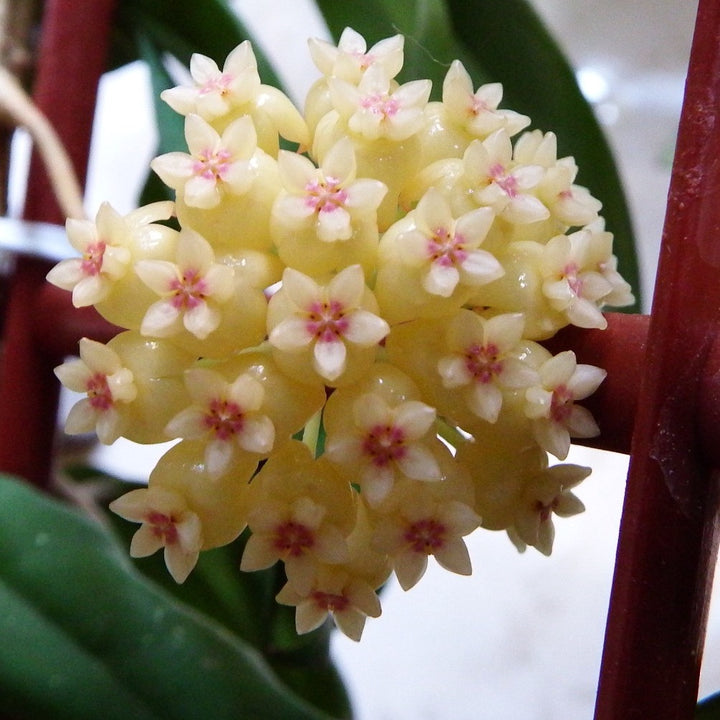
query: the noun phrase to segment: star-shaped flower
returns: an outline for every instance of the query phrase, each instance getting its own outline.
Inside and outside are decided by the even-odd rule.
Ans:
[[[444,79],[442,98],[446,112],[454,121],[474,137],[483,138],[500,129],[504,129],[508,135],[512,136],[530,124],[530,118],[513,111],[497,109],[504,93],[501,83],[491,83],[480,86],[477,91],[474,91],[471,77],[460,60],[454,60]]]
[[[412,81],[395,88],[388,74],[380,64],[373,64],[366,71],[357,86],[338,78],[331,78],[329,82],[332,100],[340,115],[346,118],[350,130],[368,140],[383,138],[395,141],[405,140],[421,129],[424,121],[423,111],[427,104],[431,88],[430,80],[422,80]]]
[[[185,386],[194,403],[171,419],[166,428],[166,433],[171,437],[206,441],[205,462],[208,473],[216,478],[224,473],[230,465],[236,448],[266,456],[272,450],[275,437],[275,428],[269,417],[261,412],[265,393],[262,384],[248,374],[242,374],[230,383],[220,373],[204,368],[193,368],[185,372]]]
[[[175,334],[184,328],[198,338],[203,339],[219,326],[221,315],[218,305],[229,299],[233,291],[233,272],[231,268],[214,262],[214,254],[210,245],[199,235],[193,231],[186,228],[180,232],[175,263],[168,260],[143,260],[136,264],[135,271],[144,283],[162,299],[150,306],[143,319],[141,333],[148,336],[165,337]]]
[[[269,343],[280,351],[292,353],[312,352],[314,370],[325,380],[334,381],[345,372],[348,354],[356,346],[367,348],[377,345],[389,332],[389,326],[383,319],[363,306],[367,293],[362,268],[358,265],[352,265],[339,272],[326,286],[322,286],[306,275],[290,268],[284,270],[281,290],[271,298],[268,317],[269,321],[274,306],[279,306],[281,297],[289,313],[272,326],[269,333]]]
[[[72,292],[72,299],[74,307],[85,307],[101,302],[107,297],[116,281],[125,276],[131,267],[132,255],[130,247],[133,243],[132,234],[141,231],[142,227],[161,219],[167,219],[172,213],[172,203],[162,202],[142,208],[123,217],[106,202],[101,205],[94,221],[70,218],[66,222],[68,240],[74,249],[81,253],[81,257],[61,261],[47,274],[47,280],[57,286]]]
[[[521,343],[523,335],[524,319],[521,313],[505,314],[486,319],[471,311],[461,309],[453,319],[447,332],[447,346],[451,353],[438,360],[437,368],[445,388],[464,388],[463,397],[470,410],[478,417],[492,423],[496,422],[503,404],[503,388],[514,389],[526,387],[537,381],[537,372],[523,360],[524,347]]]
[[[542,364],[538,370],[539,383],[527,389],[525,411],[526,416],[532,420],[533,433],[541,447],[561,460],[565,459],[569,451],[571,437],[586,438],[597,436],[600,431],[592,415],[586,408],[576,405],[575,401],[584,399],[596,390],[607,374],[605,370],[591,365],[577,363],[574,352],[564,351],[552,357]]]
[[[363,74],[371,65],[379,64],[391,79],[402,69],[404,40],[402,34],[380,40],[368,50],[365,39],[350,27],[343,29],[337,47],[329,42],[315,38],[308,42],[311,58],[316,66],[325,77],[337,77],[355,84],[360,80]]]
[[[400,234],[397,240],[401,255],[408,264],[425,267],[422,283],[428,294],[450,297],[458,285],[478,286],[492,281],[503,275],[504,270],[494,255],[478,248],[490,228],[495,216],[491,208],[479,208],[454,219],[449,203],[438,191],[431,187],[422,197],[413,213],[415,228]]]
[[[326,443],[325,452],[331,461],[349,469],[361,487],[363,495],[372,506],[385,498],[391,489],[396,477],[407,477],[418,480],[435,481],[442,479],[442,473],[437,460],[431,451],[424,443],[434,437],[435,409],[419,401],[409,400],[391,408],[377,393],[365,393],[355,400],[352,406],[354,427],[351,433],[340,435],[329,433]]]
[[[226,114],[235,106],[242,105],[254,98],[261,86],[255,55],[249,42],[245,40],[228,55],[221,71],[215,61],[208,57],[198,53],[192,54],[190,62],[190,72],[193,82],[193,86],[180,86],[165,90],[161,94],[161,98],[177,112],[183,115],[196,114],[209,121]]]
[[[149,556],[164,547],[165,564],[176,583],[183,583],[196,564],[202,544],[202,529],[199,517],[188,506],[184,497],[178,493],[162,488],[148,487],[131,491],[111,503],[109,507],[114,512],[125,519],[142,524],[133,537],[130,548],[130,555],[137,558]]]
[[[158,156],[151,162],[151,166],[165,184],[174,189],[188,206],[206,209],[216,207],[226,193],[241,195],[249,189],[255,178],[255,171],[251,160],[257,149],[257,137],[252,120],[246,115],[230,123],[221,135],[199,115],[190,114],[185,119],[185,135],[190,153],[173,152]]]
[[[83,393],[87,396],[78,402],[71,408],[66,421],[65,430],[69,435],[95,431],[100,441],[106,444],[112,444],[123,432],[123,405],[132,402],[138,394],[132,371],[124,366],[119,356],[110,347],[84,337],[79,343],[80,358],[68,361],[53,371],[64,386],[75,392]]]

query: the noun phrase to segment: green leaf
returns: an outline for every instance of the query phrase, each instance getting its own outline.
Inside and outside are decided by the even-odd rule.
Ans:
[[[353,716],[346,689],[333,664],[329,654],[330,623],[309,634],[298,636],[294,624],[294,608],[277,605],[274,598],[286,580],[280,565],[263,571],[250,573],[239,572],[239,564],[248,535],[244,534],[231,544],[201,553],[197,566],[182,585],[175,583],[168,572],[161,553],[133,561],[135,567],[147,577],[181,602],[218,622],[260,651],[281,680],[300,696],[334,717],[347,718]],[[137,486],[98,472],[82,464],[64,468],[65,475],[78,486],[91,484],[95,489],[96,508],[104,513],[124,548],[128,549],[131,538],[138,526],[122,519],[107,510],[109,502]]]
[[[702,700],[697,706],[696,711],[694,716],[695,720],[720,720],[720,692],[719,692]]]
[[[576,82],[573,70],[532,7],[526,0],[445,0],[457,37],[474,56],[486,75],[504,86],[504,106],[531,116],[534,127],[557,133],[559,155],[573,155],[579,167],[578,183],[587,187],[602,203],[606,226],[615,236],[614,250],[619,260],[619,269],[639,297],[639,278],[634,236],[628,206],[611,150],[590,106],[584,98]],[[622,310],[637,313],[637,305]]]
[[[17,481],[0,476],[0,634],[0,693],[5,707],[23,718],[96,720],[100,711],[104,718],[177,719],[213,718],[217,720],[246,717],[259,720],[300,719],[317,720],[330,717],[306,704],[286,688],[254,649],[218,624],[178,601],[142,577],[105,531],[79,513]]]

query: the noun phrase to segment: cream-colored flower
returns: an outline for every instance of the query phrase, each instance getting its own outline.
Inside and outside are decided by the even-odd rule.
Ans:
[[[226,193],[238,195],[245,193],[254,182],[256,174],[252,161],[253,156],[257,149],[257,137],[252,120],[246,115],[230,123],[220,136],[214,128],[198,115],[190,114],[185,119],[185,135],[189,153],[173,152],[156,157],[151,163],[152,168],[166,185],[176,190],[188,206],[206,209],[215,208]]]
[[[474,137],[483,138],[500,129],[504,129],[508,136],[512,136],[530,124],[530,118],[510,110],[498,109],[503,93],[503,86],[499,83],[490,83],[481,86],[474,92],[472,79],[460,60],[454,60],[444,79],[442,97],[444,108],[451,119]]]
[[[302,155],[281,150],[278,159],[279,173],[286,192],[278,196],[272,213],[284,227],[296,229],[311,224],[315,226],[318,239],[327,242],[347,240],[353,235],[353,221],[362,218],[373,218],[387,190],[382,182],[372,179],[356,179],[356,162],[352,144],[348,138],[344,138],[330,149],[319,168]]]
[[[552,516],[569,517],[584,511],[584,504],[570,491],[591,473],[589,468],[571,464],[562,464],[546,468],[530,479],[524,489],[515,518],[514,524],[508,528],[508,536],[521,552],[525,550],[527,545],[532,546],[548,557],[552,551],[555,532]]]
[[[161,94],[161,98],[178,113],[183,115],[196,114],[209,121],[226,114],[236,106],[245,104],[254,98],[261,86],[256,60],[251,45],[248,41],[244,41],[229,54],[221,71],[213,59],[195,52],[190,59],[190,72],[193,82],[193,86],[180,86],[165,90]]]
[[[492,207],[498,215],[512,223],[525,224],[547,219],[550,215],[548,208],[532,192],[542,179],[545,171],[541,166],[520,164],[513,160],[513,150],[510,138],[506,131],[502,129],[493,133],[483,141],[475,140],[470,143],[463,157],[464,177],[476,205]]]
[[[537,381],[537,372],[523,359],[524,347],[522,343],[524,320],[521,313],[503,314],[486,319],[469,310],[460,310],[451,322],[447,335],[447,347],[451,352],[438,361],[437,368],[445,388],[464,388],[463,395],[466,404],[475,415],[491,423],[496,422],[503,404],[503,388],[514,389],[526,387]]]
[[[607,322],[599,308],[605,299],[616,289],[608,278],[603,274],[601,265],[593,251],[593,233],[586,228],[568,235],[558,235],[549,240],[543,250],[540,262],[540,270],[543,280],[542,291],[554,309],[563,313],[572,324],[584,328],[606,328]]]
[[[121,359],[112,349],[101,343],[83,337],[79,343],[80,358],[68,361],[53,371],[64,386],[75,392],[84,393],[86,397],[77,402],[71,409],[66,420],[65,431],[70,434],[77,434],[95,431],[100,441],[106,444],[112,444],[123,432],[123,419],[122,406],[136,399],[137,391],[132,371],[123,366]]]
[[[577,364],[575,354],[568,350],[551,357],[538,368],[539,383],[527,389],[526,394],[525,415],[532,420],[532,427],[536,440],[544,450],[551,453],[561,460],[565,459],[569,451],[571,437],[584,438],[593,437],[601,433],[592,415],[586,408],[576,405],[575,401],[584,399],[594,392],[608,374],[602,369],[588,364]]]
[[[171,437],[207,441],[205,456],[206,469],[211,476],[217,477],[224,473],[231,464],[236,448],[263,456],[268,455],[273,448],[275,437],[275,428],[269,417],[261,412],[265,394],[262,384],[248,374],[242,374],[230,383],[219,373],[206,368],[193,368],[185,372],[185,386],[194,403],[170,420],[165,431]]]
[[[338,78],[331,78],[329,82],[332,101],[341,116],[347,118],[348,127],[354,133],[368,140],[383,138],[395,141],[402,141],[419,131],[424,123],[424,109],[427,104],[431,88],[430,80],[417,80],[395,87],[389,75],[381,65],[375,64],[369,67],[357,86]]]
[[[435,410],[422,402],[409,400],[391,408],[377,393],[365,393],[355,400],[352,407],[354,422],[353,432],[346,435],[328,434],[325,451],[331,461],[346,468],[356,477],[364,496],[371,505],[381,502],[390,491],[397,475],[419,480],[436,481],[443,478],[437,459],[423,442],[434,437]]]
[[[130,556],[138,558],[149,556],[164,547],[165,564],[176,583],[183,583],[197,563],[202,543],[202,529],[199,517],[188,506],[184,497],[178,493],[162,488],[149,487],[133,490],[114,501],[109,506],[112,511],[125,519],[142,524],[133,537],[130,548]]]
[[[300,593],[290,583],[286,584],[276,597],[279,603],[296,607],[296,629],[299,634],[307,633],[321,626],[328,616],[332,616],[338,628],[347,636],[356,641],[360,640],[364,626],[367,617],[379,617],[381,613],[380,603],[376,593],[364,578],[353,575],[342,566],[322,566],[314,585],[308,592]]]
[[[165,260],[143,260],[136,264],[135,271],[144,283],[162,298],[148,308],[143,320],[140,333],[147,336],[166,337],[181,331],[183,327],[198,338],[203,339],[219,326],[221,315],[218,306],[230,298],[233,291],[233,272],[230,267],[216,263],[211,246],[198,234],[188,229],[183,229],[178,240],[176,262]]]
[[[450,297],[458,285],[479,286],[503,276],[504,270],[494,255],[478,248],[486,236],[495,216],[491,208],[479,208],[454,219],[449,203],[437,190],[431,188],[422,197],[413,213],[414,219],[414,228],[399,235],[396,242],[402,257],[409,265],[425,267],[422,283],[428,294]]]
[[[366,70],[372,65],[379,64],[390,78],[396,77],[402,67],[403,59],[404,36],[398,35],[380,40],[368,50],[365,39],[350,27],[343,29],[337,47],[330,42],[315,38],[310,39],[308,44],[312,61],[325,77],[337,77],[357,85]]]
[[[354,345],[365,348],[377,345],[389,332],[389,326],[382,318],[362,307],[366,291],[363,271],[359,265],[353,265],[338,273],[326,286],[322,286],[306,275],[290,268],[285,269],[282,281],[282,288],[271,300],[271,308],[281,294],[289,302],[290,314],[271,328],[269,335],[269,343],[281,351],[292,353],[312,352],[314,370],[322,377],[330,381],[336,380],[345,371],[348,353]]]
[[[139,209],[123,217],[106,202],[101,205],[94,221],[68,218],[66,225],[68,239],[73,248],[81,253],[81,257],[61,261],[47,274],[47,280],[56,286],[72,292],[72,299],[74,307],[86,307],[103,301],[109,294],[115,282],[125,276],[131,267],[132,255],[130,247],[133,243],[131,235],[152,222],[169,218],[174,210],[171,202],[160,202]]]

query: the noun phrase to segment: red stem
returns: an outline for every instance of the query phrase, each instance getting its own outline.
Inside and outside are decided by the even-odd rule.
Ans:
[[[48,311],[36,301],[45,283],[44,277],[50,266],[40,261],[20,257],[11,282],[5,319],[0,376],[0,470],[16,474],[40,485],[46,485],[49,479],[57,411],[58,385],[51,371],[58,358],[46,354],[36,332],[34,321]],[[69,152],[77,173],[83,182],[86,174],[97,85],[105,66],[110,26],[115,0],[47,0],[44,14],[34,93],[34,101],[52,123]],[[64,221],[41,163],[35,156],[31,162],[25,211],[25,219],[60,223]]]
[[[710,590],[718,540],[718,464],[704,452],[700,423],[706,414],[707,362],[712,358],[720,313],[720,285],[717,268],[720,263],[720,73],[720,0],[700,0],[670,191],[653,308],[650,321],[633,440],[627,492],[623,511],[595,720],[687,720],[694,715]]]

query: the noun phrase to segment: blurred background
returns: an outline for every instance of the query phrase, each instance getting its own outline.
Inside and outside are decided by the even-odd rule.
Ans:
[[[504,534],[478,532],[468,540],[475,572],[471,578],[458,577],[431,565],[423,581],[407,595],[393,583],[384,592],[382,618],[368,622],[360,645],[336,633],[333,651],[351,692],[359,720],[582,720],[592,717],[627,465],[626,456],[574,448],[568,461],[593,466],[594,473],[577,491],[587,508],[586,514],[558,522],[554,554],[548,559],[531,550],[519,556]],[[535,5],[574,65],[580,85],[597,112],[614,151],[629,199],[638,241],[645,311],[649,311],[675,138],[696,8],[696,0],[635,0],[535,0]],[[102,85],[86,205],[91,217],[104,199],[125,212],[133,207],[155,145],[149,84],[143,67],[136,65],[108,75]],[[305,49],[307,36],[330,37],[314,7],[303,0],[274,0],[270,14],[266,0],[236,0],[236,8],[266,50],[299,104],[317,73]],[[129,448],[136,460],[128,471],[128,445],[122,442],[97,454],[93,461],[105,469],[143,479],[159,454],[158,448]],[[700,696],[720,689],[720,597],[711,612]]]

